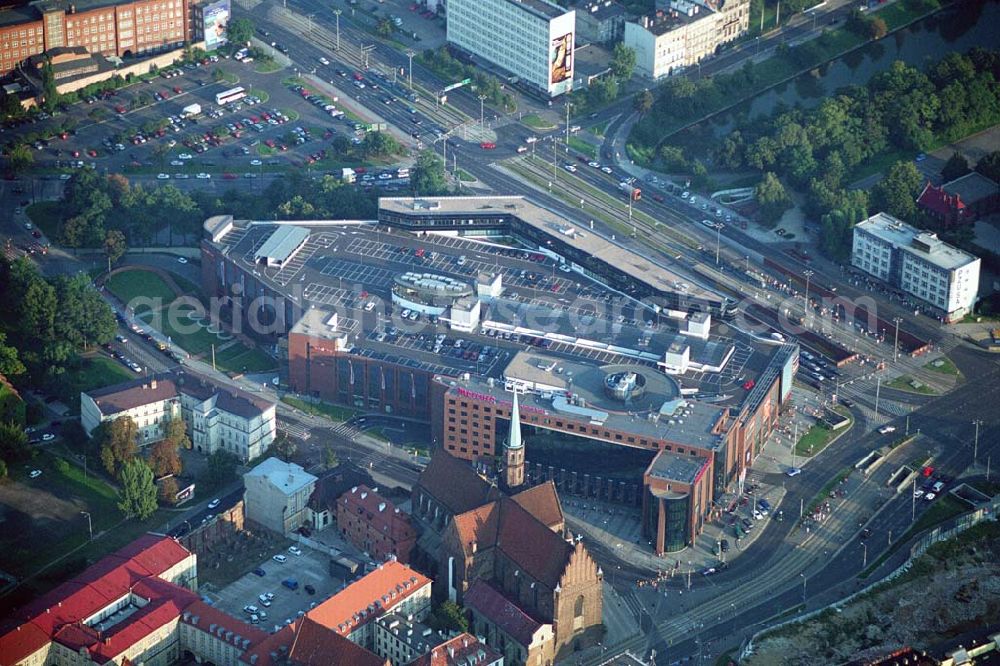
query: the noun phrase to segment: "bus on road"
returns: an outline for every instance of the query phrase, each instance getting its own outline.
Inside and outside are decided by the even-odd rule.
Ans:
[[[233,102],[240,100],[246,97],[246,92],[243,87],[236,87],[216,94],[216,104],[221,106]]]

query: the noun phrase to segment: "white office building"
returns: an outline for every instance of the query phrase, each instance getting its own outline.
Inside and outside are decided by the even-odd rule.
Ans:
[[[978,294],[980,259],[941,240],[935,234],[915,228],[885,213],[879,213],[854,226],[851,265],[879,279],[897,287],[906,293],[928,304],[948,322],[960,319],[973,310]]]
[[[545,0],[449,0],[447,14],[447,38],[448,42],[481,59],[510,73],[520,81],[554,97],[573,90],[576,11],[565,9]]]
[[[636,52],[636,69],[639,74],[655,79],[681,72],[715,53],[718,47],[739,37],[749,29],[749,0],[672,0],[667,8],[625,23],[623,43]]]
[[[160,374],[81,394],[81,422],[89,437],[102,421],[111,421],[124,416],[132,418],[138,426],[140,447],[162,440],[166,433],[166,426],[173,418],[183,418],[193,449],[207,455],[221,449],[233,454],[243,462],[251,461],[263,454],[273,441],[276,433],[276,404],[236,388],[217,384],[203,377],[189,373]]]

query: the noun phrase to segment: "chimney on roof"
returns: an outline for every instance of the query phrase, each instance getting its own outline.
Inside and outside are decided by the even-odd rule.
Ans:
[[[455,655],[454,646],[449,645],[447,648],[448,653],[451,658],[454,658]]]
[[[151,380],[150,387],[151,389],[155,390],[157,387],[157,382],[155,378],[155,377]]]
[[[470,542],[470,548],[472,553],[476,553],[477,552],[478,546],[477,541],[474,540]]]
[[[379,512],[383,512],[384,511],[386,507],[386,503],[383,502],[379,504],[378,509]]]

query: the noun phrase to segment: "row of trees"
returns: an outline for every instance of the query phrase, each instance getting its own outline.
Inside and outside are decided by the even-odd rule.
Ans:
[[[750,168],[771,175],[806,194],[806,212],[823,223],[822,251],[833,258],[843,260],[850,250],[849,229],[870,210],[881,210],[908,220],[915,214],[914,198],[922,185],[922,178],[912,163],[902,162],[893,166],[882,181],[868,193],[847,188],[847,178],[868,161],[888,151],[910,152],[928,149],[937,142],[954,140],[1000,121],[1000,52],[973,48],[968,54],[950,54],[924,72],[897,61],[888,70],[873,77],[866,86],[853,86],[824,101],[814,110],[789,109],[764,120],[746,121],[714,146],[714,160],[722,167],[735,170]],[[773,177],[766,178],[773,192]]]
[[[94,288],[86,274],[45,278],[29,260],[21,258],[11,263],[0,261],[0,372],[9,377],[17,377],[26,373],[31,383],[38,385],[57,384],[67,368],[78,361],[78,353],[92,346],[106,343],[115,335],[116,321],[110,308]]]
[[[495,77],[485,73],[476,67],[466,63],[454,57],[445,45],[435,49],[430,49],[423,51],[417,55],[417,61],[432,71],[447,82],[456,82],[467,78],[472,79],[472,86],[476,93],[487,96],[486,102],[491,106],[506,112],[512,112],[516,107],[513,95],[505,89],[504,85]]]

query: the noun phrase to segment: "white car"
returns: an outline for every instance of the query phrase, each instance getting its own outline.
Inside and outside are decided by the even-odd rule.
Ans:
[[[932,492],[929,492],[924,495],[923,499],[927,501],[931,501],[936,498],[936,493]]]
[[[162,180],[166,180],[170,178],[169,174],[164,173],[160,173],[157,175],[157,179]]]
[[[51,433],[46,433],[42,435],[42,440],[46,442],[51,441],[55,439],[55,435]]]
[[[567,164],[563,166],[565,170],[574,174],[577,170],[576,166],[572,164]]]
[[[262,593],[262,594],[258,595],[258,600],[263,606],[268,607],[272,604],[271,600],[267,598],[266,594]]]
[[[788,477],[794,477],[800,474],[802,470],[800,468],[794,467],[789,469],[786,473]]]
[[[604,166],[605,167],[601,167],[601,171],[609,175],[613,173],[613,171],[610,167]]]
[[[194,157],[190,154],[186,153],[182,153],[178,155],[178,159],[183,160],[190,160]]]
[[[186,264],[188,263],[188,259],[182,256],[177,258],[177,262],[181,264]]]
[[[258,608],[256,606],[252,605],[246,605],[243,609],[245,613],[251,614],[255,614],[258,612]]]
[[[588,162],[588,166],[599,169],[600,168],[600,164],[599,163],[595,161],[590,161],[592,162]]]
[[[32,479],[38,478],[42,475],[42,471],[37,469],[30,471],[29,477]]]
[[[259,159],[251,159],[250,164],[254,166],[258,166],[262,165],[262,161]]]
[[[330,63],[325,57],[321,57],[320,56],[319,61],[322,65],[328,66]]]
[[[887,425],[879,428],[878,432],[881,434],[888,434],[893,432],[896,430],[895,426]]]
[[[196,176],[197,179],[210,179],[211,175],[207,173],[201,172],[203,173],[198,173]]]
[[[285,555],[277,554],[279,555],[275,555],[271,558],[278,563],[283,564],[287,561],[287,557]]]
[[[916,498],[921,498],[924,494],[924,490],[919,488],[913,491],[913,497]]]
[[[171,166],[183,166],[184,162],[180,160],[172,160],[170,163]]]
[[[752,512],[752,516],[754,520],[761,520],[764,516],[761,512],[756,509],[755,508]]]
[[[214,509],[220,504],[220,500],[218,499],[213,499],[208,505],[209,510],[210,509]]]
[[[299,548],[295,546],[292,546],[288,548],[288,552],[293,555],[297,556],[301,556],[303,551]]]

